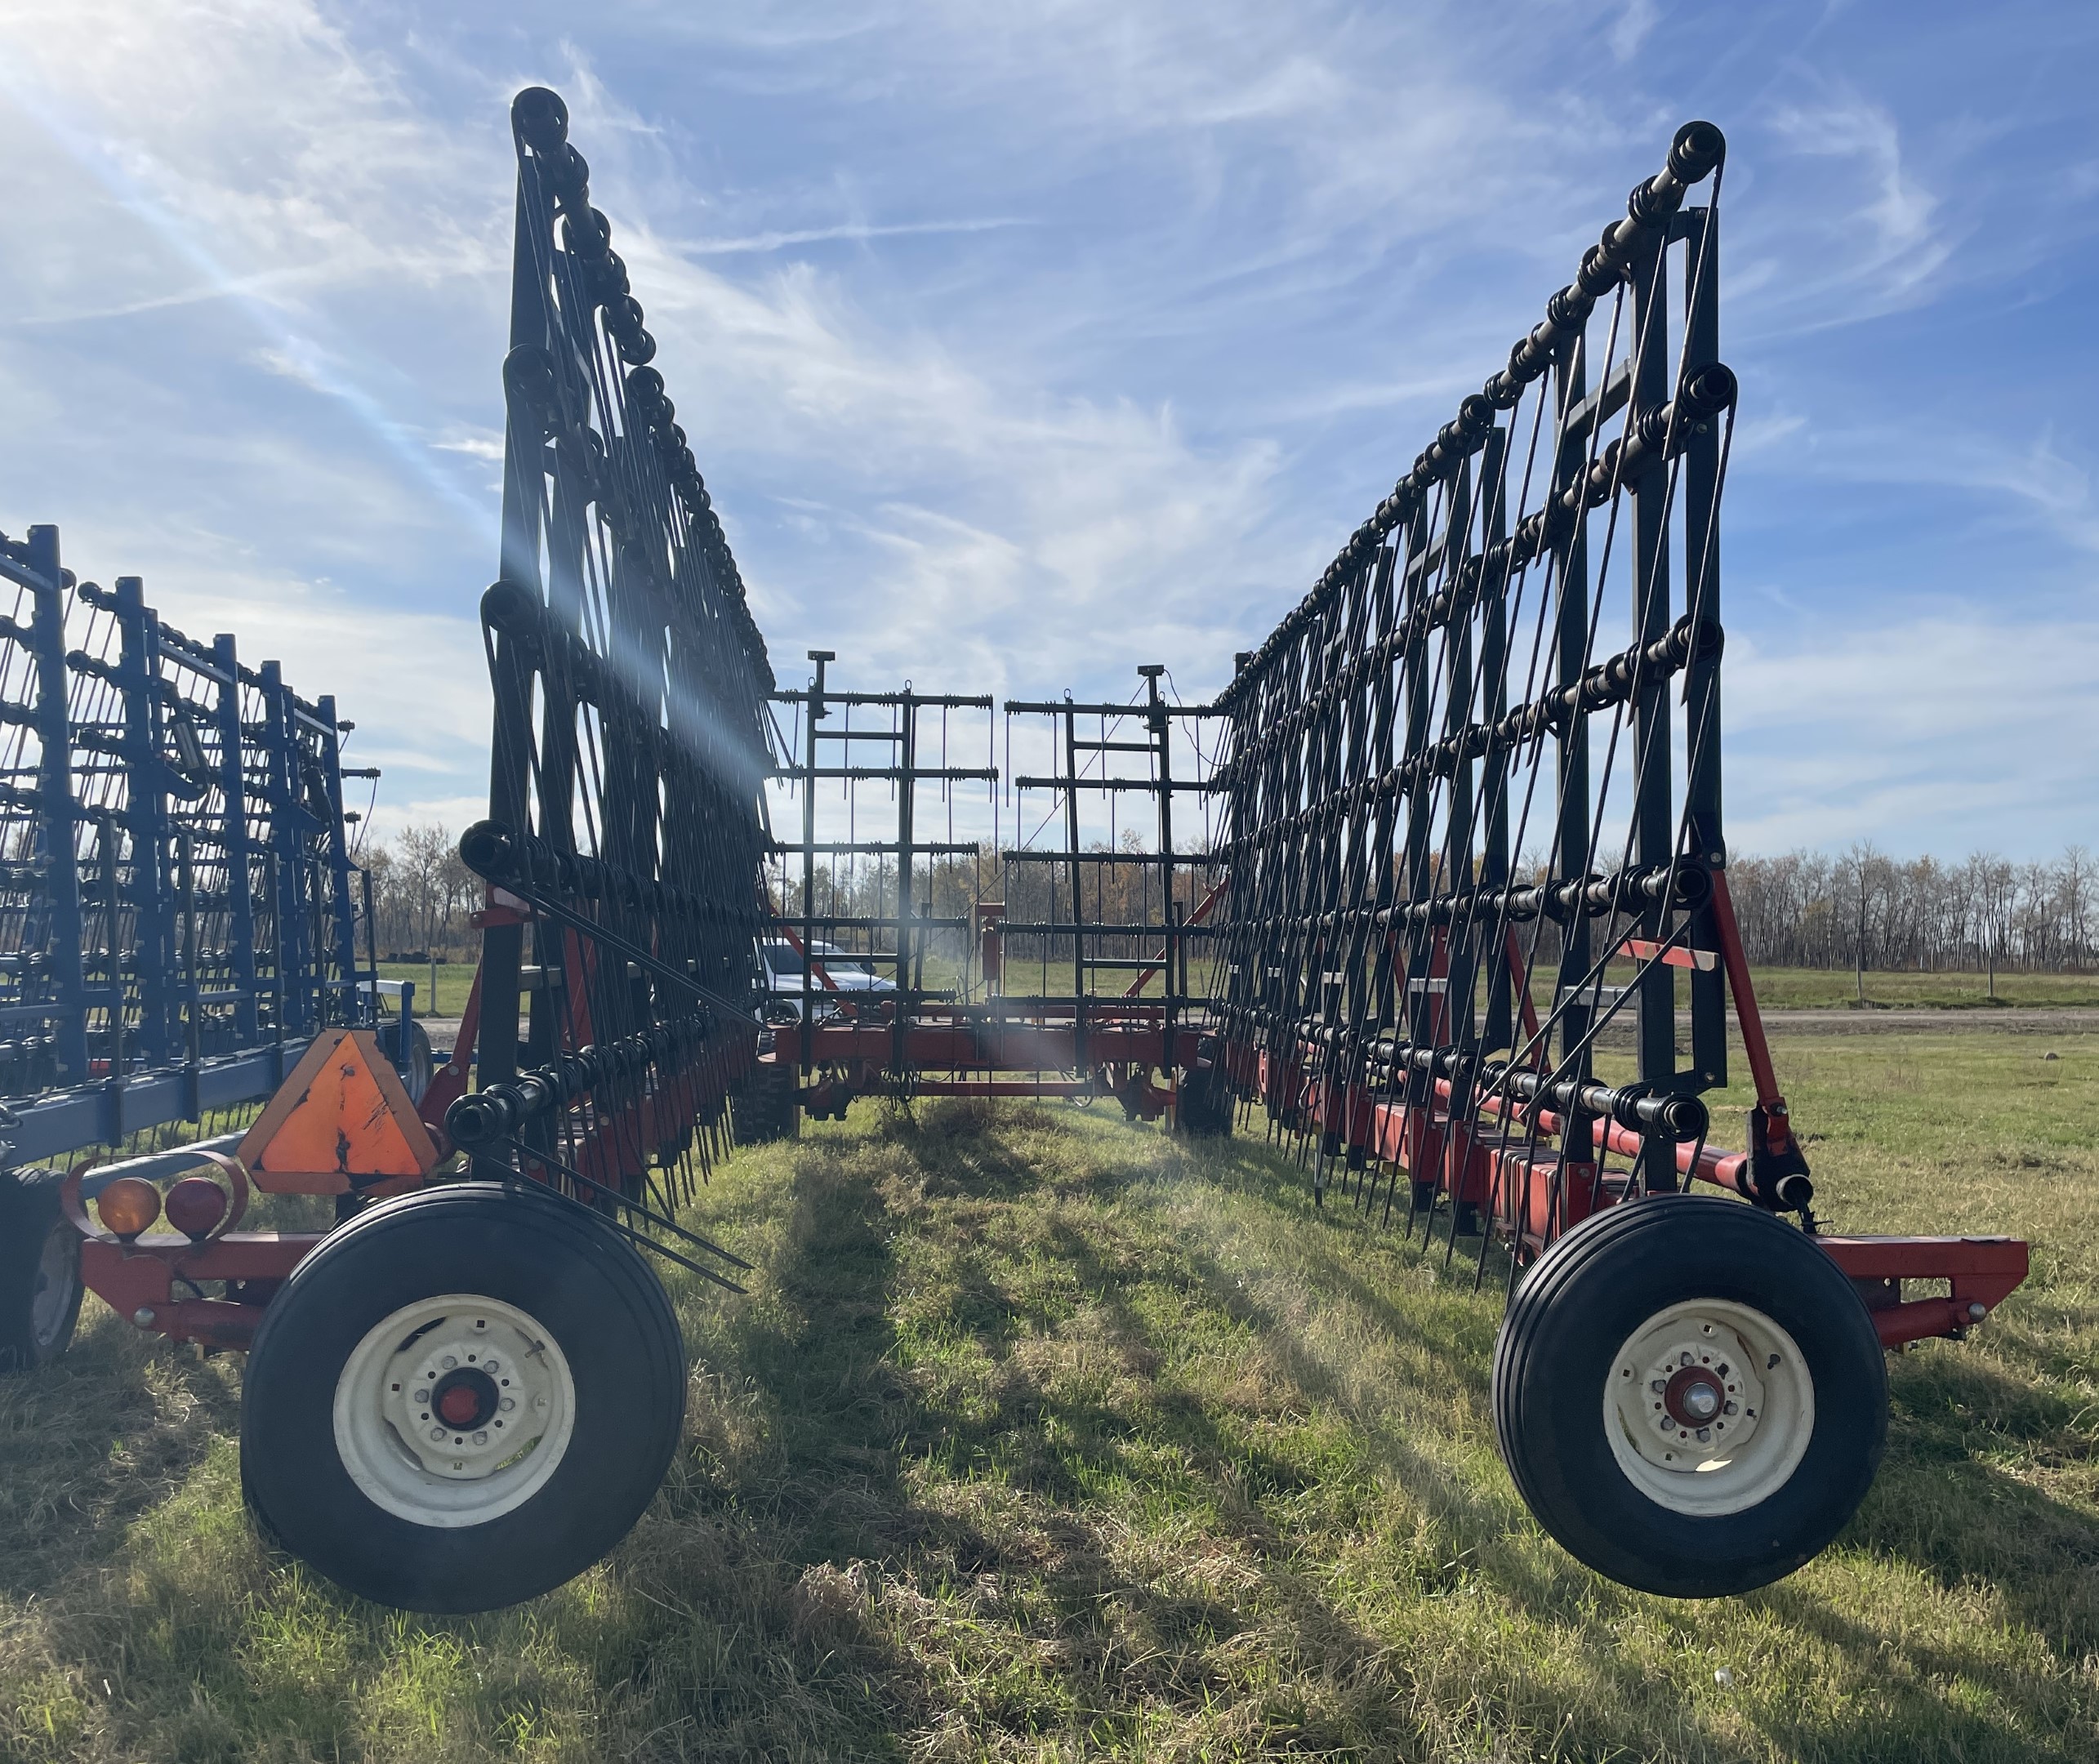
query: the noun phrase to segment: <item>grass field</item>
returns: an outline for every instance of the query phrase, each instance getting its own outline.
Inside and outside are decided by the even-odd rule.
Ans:
[[[1833,1227],[2030,1233],[2035,1276],[1971,1343],[1926,1344],[1895,1362],[1889,1458],[1865,1508],[1835,1548],[1789,1581],[1740,1600],[1678,1605],[1624,1592],[1574,1565],[1530,1524],[1495,1456],[1484,1399],[1498,1309],[1346,1209],[1315,1213],[1299,1174],[1255,1138],[1193,1152],[1096,1109],[926,1106],[911,1120],[862,1102],[848,1121],[718,1169],[694,1215],[761,1267],[748,1298],[674,1285],[695,1352],[687,1446],[649,1517],[609,1562],[531,1607],[470,1620],[420,1620],[359,1604],[261,1548],[243,1518],[234,1448],[239,1362],[158,1350],[104,1313],[58,1367],[0,1390],[0,1757],[7,1759],[1224,1758],[2074,1761],[2099,1756],[2099,1038],[1943,1034],[1786,1040],[1779,1051]],[[1736,1092],[1715,1136],[1740,1138]]]
[[[1870,971],[1865,978],[1869,1005],[1958,1009],[1997,1006],[2020,1008],[2099,1007],[2099,975],[1999,973],[1993,1002],[1982,973]],[[1767,1009],[1847,1007],[1856,1002],[1856,977],[1849,969],[1759,969],[1754,977],[1758,1001]],[[427,964],[381,963],[381,978],[414,981],[416,1014],[457,1018],[463,1009],[475,969],[470,961],[438,964],[435,1002],[430,994],[432,969]],[[1014,961],[1009,965],[1007,991],[1067,996],[1073,985],[1073,970],[1068,959],[1062,962]],[[952,962],[929,956],[925,965],[925,983],[934,988],[955,986],[958,971]],[[1118,991],[1137,976],[1101,972],[1093,976],[1095,991]],[[1199,992],[1207,982],[1208,966],[1200,959],[1191,961],[1191,982]],[[1532,990],[1542,1009],[1552,996],[1552,981],[1540,975]],[[1615,964],[1607,978],[1611,986],[1622,985],[1633,976],[1630,964]],[[1144,990],[1155,997],[1164,991],[1164,979],[1154,975]]]
[[[1868,970],[1864,980],[1868,1006],[1947,1009],[2099,1007],[2099,974],[1999,973],[1994,1000],[1990,996],[1988,977],[1982,972],[1919,972],[1907,970]],[[1758,969],[1753,976],[1758,1000],[1765,1009],[1843,1008],[1856,1004],[1857,981],[1852,969]]]
[[[477,967],[473,961],[457,961],[436,964],[381,962],[377,971],[382,978],[413,982],[415,986],[414,1013],[418,1017],[457,1018],[462,1013]],[[389,1000],[385,1007],[390,1015],[398,1010],[398,1001]],[[435,995],[433,1001],[431,988],[433,975],[435,978]]]

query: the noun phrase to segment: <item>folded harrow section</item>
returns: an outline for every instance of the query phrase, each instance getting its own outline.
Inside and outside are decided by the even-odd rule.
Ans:
[[[1718,1175],[1700,1094],[1727,1080],[1727,947],[1718,728],[1722,635],[1717,514],[1734,421],[1735,379],[1718,355],[1718,132],[1694,124],[1498,372],[1468,398],[1290,616],[1241,666],[1219,702],[1231,715],[1230,755],[1218,779],[1228,800],[1232,872],[1215,1004],[1234,1081],[1313,1162],[1316,1184],[1454,1243],[1486,1220],[1526,1255],[1609,1198],[1675,1189],[1685,1174]],[[1777,1186],[1798,1158],[1778,1112],[1751,1160],[1767,1204],[1808,1196]],[[1709,177],[1707,203],[1684,199]]]
[[[231,635],[198,641],[167,624],[147,604],[140,577],[119,576],[108,589],[63,568],[57,528],[39,525],[19,542],[0,537],[0,1080],[10,1162],[33,1163],[265,1095],[322,1027],[372,1021],[375,1000],[358,973],[359,874],[351,861],[343,797],[345,773],[334,699],[300,697],[274,662],[244,665]]]
[[[519,169],[510,351],[503,365],[507,419],[501,575],[480,605],[494,696],[490,815],[462,838],[461,857],[491,884],[478,987],[456,1062],[439,1079],[453,1096],[445,1127],[484,1175],[526,1174],[590,1204],[681,1259],[700,1245],[668,1218],[719,1140],[729,1094],[751,1076],[758,1030],[751,1016],[765,834],[761,792],[769,760],[764,702],[773,680],[734,560],[661,373],[651,363],[657,350],[555,94],[534,87],[512,109]],[[461,1097],[470,1048],[477,1089]]]
[[[1811,1181],[1765,1042],[1727,887],[1721,769],[1722,582],[1718,515],[1735,429],[1737,383],[1718,352],[1720,131],[1692,122],[1480,391],[1472,394],[1217,700],[1229,721],[1214,784],[1225,796],[1228,871],[1210,1004],[1226,1083],[1312,1169],[1313,1185],[1422,1240],[1446,1266],[1469,1242],[1477,1284],[1497,1242],[1513,1298],[1495,1368],[1496,1414],[1504,1456],[1540,1521],[1582,1559],[1629,1584],[1684,1596],[1738,1591],[1785,1574],[1828,1543],[1869,1486],[1885,1426],[1881,1348],[1966,1330],[2024,1277],[2026,1247],[2008,1240],[1818,1238]],[[1754,1085],[1745,1148],[1724,1150],[1705,1096],[1729,1081],[1731,1027]]]
[[[789,718],[776,778],[802,823],[800,846],[782,843],[770,893],[777,915],[766,964],[776,1045],[800,1061],[804,1105],[817,1116],[840,1111],[855,1094],[1116,1098],[1134,1118],[1183,1117],[1182,1076],[1201,1065],[1210,917],[1221,895],[1221,866],[1208,835],[1208,706],[1181,704],[1161,687],[1163,666],[1147,665],[1130,702],[1007,702],[1000,721],[991,697],[842,691],[830,682],[831,652],[815,652],[809,687],[773,695]]]

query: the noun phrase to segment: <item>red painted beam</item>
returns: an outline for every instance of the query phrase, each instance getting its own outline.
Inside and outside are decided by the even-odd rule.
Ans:
[[[1895,1281],[1894,1302],[1869,1306],[1882,1344],[1888,1348],[1919,1339],[1957,1335],[1983,1319],[2026,1278],[2030,1264],[2028,1244],[2006,1237],[1878,1237],[1822,1236],[1815,1240],[1856,1281]],[[1901,1301],[1899,1282],[1947,1280],[1950,1295]]]
[[[199,1298],[173,1299],[172,1284],[176,1274],[194,1281],[281,1280],[319,1242],[323,1233],[232,1232],[200,1247],[183,1237],[163,1234],[141,1237],[128,1246],[105,1239],[87,1239],[81,1245],[81,1273],[83,1284],[118,1313],[140,1327],[180,1340],[195,1339],[221,1348],[246,1348],[262,1316],[261,1306]]]

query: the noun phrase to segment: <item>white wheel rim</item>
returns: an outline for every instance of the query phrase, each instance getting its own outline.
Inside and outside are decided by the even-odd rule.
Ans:
[[[573,1381],[565,1357],[551,1333],[520,1308],[479,1294],[439,1295],[402,1307],[368,1331],[350,1356],[336,1382],[333,1408],[334,1435],[343,1465],[361,1490],[382,1509],[417,1524],[451,1530],[486,1523],[530,1500],[559,1467],[572,1439],[575,1405]]]
[[[78,1236],[69,1222],[60,1219],[47,1233],[41,1247],[30,1307],[32,1336],[40,1351],[51,1348],[64,1329],[77,1284],[76,1260]]]
[[[1647,1320],[1622,1344],[1607,1370],[1602,1404],[1607,1436],[1617,1464],[1635,1486],[1669,1511],[1694,1517],[1717,1517],[1753,1508],[1778,1491],[1798,1468],[1812,1436],[1815,1416],[1812,1378],[1793,1337],[1773,1319],[1752,1307],[1722,1299],[1694,1299],[1669,1307]]]

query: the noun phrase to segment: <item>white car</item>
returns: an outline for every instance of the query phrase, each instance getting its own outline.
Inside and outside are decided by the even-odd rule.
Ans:
[[[873,996],[894,994],[898,989],[892,980],[875,973],[872,959],[819,941],[810,946],[819,971],[809,976],[808,991],[817,1018],[836,1015],[843,1004],[872,1001]],[[803,958],[793,944],[782,939],[767,941],[760,945],[769,1014],[782,1011],[799,1021],[804,996]]]

